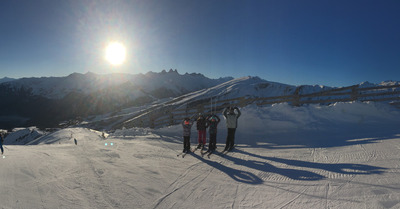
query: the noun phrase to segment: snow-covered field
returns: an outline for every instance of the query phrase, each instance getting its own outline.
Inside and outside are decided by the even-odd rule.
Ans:
[[[6,145],[4,158],[0,159],[0,204],[2,208],[308,208],[400,208],[400,111],[383,103],[339,103],[329,106],[312,105],[300,107],[292,107],[286,104],[279,104],[266,107],[248,106],[243,108],[236,137],[237,146],[234,151],[224,156],[215,155],[201,157],[199,150],[182,158],[176,156],[182,151],[181,126],[176,126],[155,130],[145,129],[134,129],[118,130],[104,139],[101,132],[80,128],[63,129],[36,139],[31,143],[36,145]],[[218,150],[222,150],[226,135],[224,119],[219,128],[218,139]],[[196,142],[196,131],[192,130],[192,147]],[[77,140],[76,146],[73,139]]]

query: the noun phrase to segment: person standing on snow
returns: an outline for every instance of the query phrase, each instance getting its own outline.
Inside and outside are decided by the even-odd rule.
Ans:
[[[240,110],[236,107],[228,107],[230,108],[226,108],[223,112],[224,117],[226,121],[226,124],[228,131],[226,142],[226,145],[224,151],[231,150],[233,149],[234,144],[235,134],[237,126],[237,121],[241,114]],[[235,109],[236,111],[238,113],[235,113]]]
[[[216,148],[216,140],[217,130],[217,126],[220,121],[220,118],[216,115],[215,114],[208,116],[207,119],[209,126],[209,146],[208,151],[214,151]]]
[[[4,152],[3,146],[4,140],[4,134],[2,131],[0,134],[0,148],[2,156]]]
[[[196,122],[198,133],[198,141],[199,143],[197,148],[200,149],[198,148],[204,147],[204,146],[206,143],[206,130],[208,126],[208,123],[205,117],[200,113],[199,112],[199,117],[198,117]]]
[[[183,152],[190,152],[190,142],[191,128],[193,124],[193,122],[189,119],[191,118],[186,118],[182,121],[183,133],[184,142],[183,145],[184,147]]]

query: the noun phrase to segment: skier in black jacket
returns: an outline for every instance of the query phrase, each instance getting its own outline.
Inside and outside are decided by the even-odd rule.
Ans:
[[[217,128],[219,121],[220,123],[220,118],[216,115],[215,114],[208,116],[207,119],[209,126],[209,146],[208,151],[214,151],[216,148],[216,142]]]
[[[198,141],[199,143],[197,148],[199,148],[204,147],[204,146],[206,143],[206,130],[208,127],[208,122],[204,116],[200,113],[198,119],[197,118],[196,122],[198,133]]]

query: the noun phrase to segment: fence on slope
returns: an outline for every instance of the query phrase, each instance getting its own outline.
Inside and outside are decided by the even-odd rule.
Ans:
[[[139,127],[145,127],[156,128],[165,126],[178,124],[186,117],[194,117],[197,113],[209,114],[212,112],[217,113],[221,113],[224,108],[231,106],[243,107],[252,104],[260,106],[270,105],[280,103],[287,103],[293,106],[301,106],[307,104],[316,104],[327,105],[338,102],[346,102],[357,101],[364,102],[368,101],[379,102],[388,102],[396,107],[400,107],[400,85],[395,85],[368,87],[360,87],[358,84],[353,86],[338,88],[307,94],[301,94],[302,86],[297,87],[294,94],[282,96],[267,97],[255,98],[251,96],[247,96],[222,100],[216,100],[219,98],[208,98],[197,100],[190,100],[184,104],[179,103],[184,97],[180,97],[166,104],[147,111],[121,124],[117,128],[126,127],[124,128]]]

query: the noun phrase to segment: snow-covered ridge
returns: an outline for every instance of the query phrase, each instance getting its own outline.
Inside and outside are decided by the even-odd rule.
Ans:
[[[135,86],[136,89],[144,89],[147,93],[162,88],[167,89],[177,94],[187,93],[188,92],[210,87],[232,79],[229,77],[217,79],[210,79],[200,74],[187,74],[182,75],[175,71],[171,70],[158,73],[151,72],[144,74],[121,74],[117,73],[104,75],[100,75],[89,72],[85,74],[75,73],[65,77],[53,77],[31,78],[23,78],[9,82],[6,84],[12,88],[17,89],[23,88],[26,89],[31,89],[33,94],[43,96],[49,98],[62,98],[71,92],[78,92],[86,94],[104,90],[110,88],[116,88],[122,85]]]
[[[46,132],[42,131],[35,127],[29,127],[27,128],[15,128],[9,133],[5,139],[5,143],[9,145],[24,145],[46,134]]]
[[[248,76],[247,77],[237,78],[215,86],[210,88],[201,90],[184,95],[169,102],[169,104],[178,105],[186,105],[197,101],[208,100],[212,99],[214,103],[217,102],[244,97],[249,98],[263,98],[274,97],[289,96],[295,94],[308,94],[335,89],[332,87],[317,85],[310,85],[296,86],[273,82],[262,79],[258,77]]]
[[[3,83],[13,81],[16,79],[5,77],[0,79],[0,84]]]

